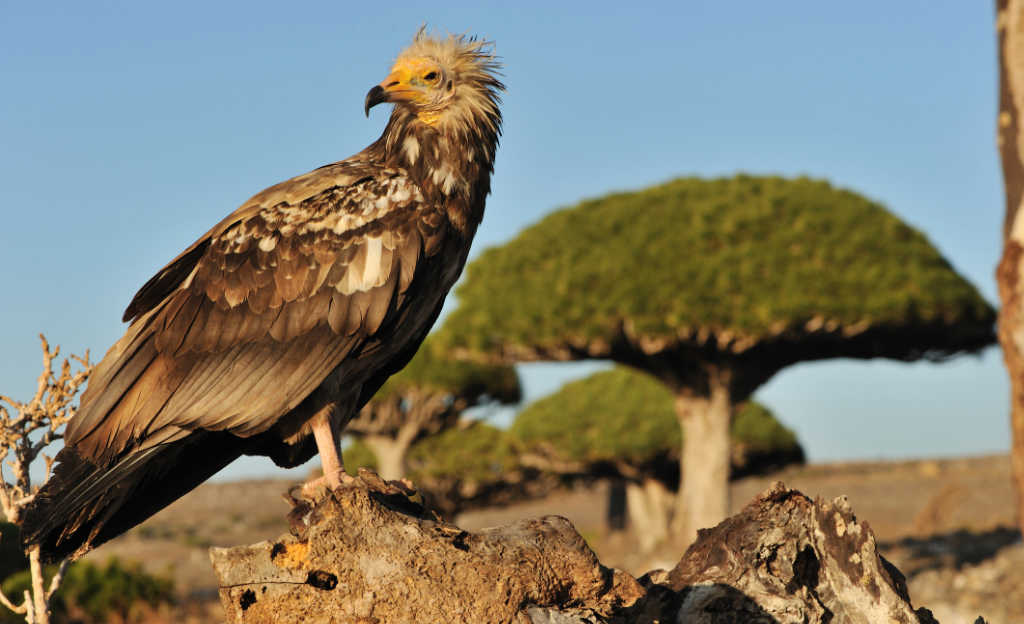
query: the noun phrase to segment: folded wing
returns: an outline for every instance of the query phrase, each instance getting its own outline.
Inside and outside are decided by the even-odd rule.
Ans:
[[[29,541],[56,543],[69,536],[90,546],[142,484],[154,480],[155,460],[162,457],[180,462],[189,448],[209,457],[214,440],[224,449],[224,458],[203,461],[181,488],[163,488],[177,498],[243,452],[232,440],[252,437],[270,428],[311,394],[347,356],[355,358],[378,342],[376,334],[409,313],[408,295],[441,247],[446,222],[401,173],[383,168],[337,164],[266,190],[216,226],[151,279],[137,294],[124,315],[134,323],[96,367],[77,415],[69,424],[54,476],[26,515]],[[173,500],[162,494],[159,501],[133,501],[150,510],[139,520],[140,508],[127,515],[134,524]]]

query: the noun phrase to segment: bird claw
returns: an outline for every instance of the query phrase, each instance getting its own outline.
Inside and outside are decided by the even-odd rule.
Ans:
[[[372,470],[360,468],[356,477],[352,476],[343,471],[333,475],[325,475],[302,484],[292,485],[282,497],[292,507],[309,507],[324,499],[330,492],[348,488],[358,488],[390,498],[395,497],[403,498],[416,505],[422,505],[422,498],[410,480],[404,478],[399,480],[385,480]]]
[[[359,479],[351,476],[342,470],[336,473],[322,476],[304,483],[294,485],[288,489],[284,495],[285,501],[294,506],[301,501],[310,502],[316,502],[324,498],[329,492],[348,487],[360,487]]]
[[[358,480],[361,480],[367,489],[386,495],[401,495],[407,497],[412,497],[416,495],[417,491],[410,480],[405,478],[398,480],[386,480],[381,477],[375,472],[366,468],[362,467],[358,471]]]

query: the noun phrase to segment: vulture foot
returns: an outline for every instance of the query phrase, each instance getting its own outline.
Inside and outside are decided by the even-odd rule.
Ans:
[[[336,471],[290,488],[284,496],[285,500],[294,507],[300,502],[316,503],[326,497],[329,492],[345,488],[361,488],[387,496],[402,496],[413,500],[419,494],[409,479],[393,480],[385,480],[373,471],[365,468],[360,468],[357,476],[352,476],[343,470]]]

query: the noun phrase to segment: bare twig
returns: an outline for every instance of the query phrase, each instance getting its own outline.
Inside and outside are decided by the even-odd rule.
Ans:
[[[60,585],[63,580],[64,575],[70,562],[68,559],[63,559],[51,580],[45,596],[47,603],[48,603]]]
[[[88,352],[82,357],[72,356],[61,363],[59,373],[55,373],[53,364],[60,354],[59,346],[52,349],[44,336],[40,335],[43,357],[43,369],[37,380],[35,393],[28,402],[21,402],[0,394],[0,457],[7,461],[0,463],[0,507],[8,521],[18,524],[26,506],[31,502],[37,490],[31,483],[30,467],[41,455],[44,462],[44,480],[50,478],[54,460],[42,452],[47,446],[62,438],[62,429],[76,411],[75,398],[87,381],[92,368]],[[38,545],[27,550],[30,565],[31,589],[25,591],[23,601],[17,606],[0,591],[0,603],[14,612],[24,614],[28,624],[48,624],[50,600],[62,581],[68,562],[63,561],[47,587]],[[74,372],[72,361],[78,364],[79,370]],[[3,469],[4,462],[10,470],[6,475]]]
[[[25,613],[27,609],[26,604],[23,602],[22,604],[15,606],[11,600],[0,589],[0,604],[1,604],[16,613]]]
[[[46,447],[62,437],[60,430],[73,415],[76,408],[73,403],[80,389],[85,385],[91,370],[88,351],[84,357],[64,358],[58,375],[53,371],[53,364],[60,352],[59,346],[52,349],[44,336],[40,335],[43,357],[43,369],[37,380],[36,390],[30,401],[22,402],[0,394],[0,456],[5,457],[11,474],[5,476],[0,468],[0,505],[8,521],[17,523],[24,507],[31,499],[34,492],[30,480],[30,466]],[[47,479],[52,467],[52,460],[44,455]],[[78,363],[80,370],[73,372],[72,360]]]

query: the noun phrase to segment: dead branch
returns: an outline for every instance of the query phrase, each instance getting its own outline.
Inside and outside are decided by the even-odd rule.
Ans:
[[[58,373],[54,371],[54,363],[60,355],[59,345],[52,349],[44,336],[40,334],[43,357],[43,369],[38,378],[35,393],[29,401],[22,402],[5,395],[0,395],[0,458],[7,461],[0,463],[0,507],[8,521],[18,524],[25,506],[32,500],[37,488],[32,486],[30,470],[33,463],[41,456],[44,462],[44,482],[50,477],[54,459],[42,453],[45,448],[63,437],[63,428],[76,411],[75,398],[88,380],[92,368],[87,351],[84,357],[72,356],[63,359]],[[63,561],[47,587],[41,562],[39,546],[27,549],[30,564],[31,588],[25,591],[23,600],[18,606],[0,591],[0,604],[16,613],[23,614],[28,624],[49,624],[49,602],[62,581],[68,562]],[[3,469],[5,463],[10,473],[5,476]],[[79,370],[75,371],[72,361],[78,364]]]
[[[75,413],[74,399],[87,381],[92,368],[87,351],[84,357],[70,356],[61,362],[59,374],[54,372],[54,362],[60,354],[60,346],[51,349],[45,337],[40,334],[43,357],[43,369],[38,378],[35,394],[28,402],[21,402],[0,393],[0,453],[10,471],[10,480],[0,464],[0,506],[9,521],[17,523],[24,507],[32,498],[34,492],[30,476],[30,467],[48,445],[62,438],[62,428]],[[53,459],[43,454],[45,465],[45,478],[49,478]],[[80,366],[77,372],[73,370],[72,360]]]

